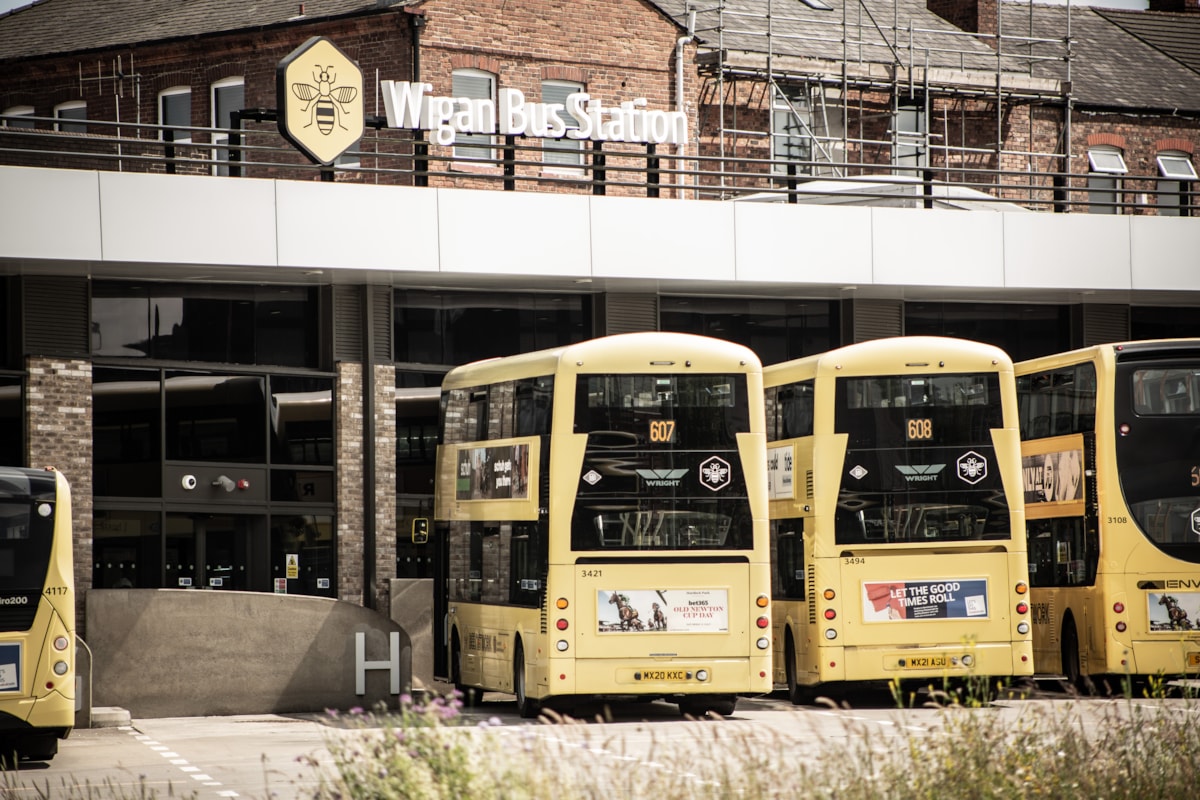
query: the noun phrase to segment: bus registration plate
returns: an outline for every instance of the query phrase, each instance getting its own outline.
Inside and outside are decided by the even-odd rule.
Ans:
[[[910,656],[903,659],[903,665],[905,669],[930,669],[945,668],[950,665],[946,656]]]
[[[1200,652],[1189,652],[1187,655],[1187,664],[1189,668],[1200,668]]]
[[[685,681],[689,678],[686,670],[678,669],[656,669],[644,669],[635,673],[635,679],[643,681],[661,681],[670,682]]]

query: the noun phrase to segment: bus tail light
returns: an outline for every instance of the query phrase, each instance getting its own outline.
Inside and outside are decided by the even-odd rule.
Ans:
[[[1118,601],[1113,604],[1113,611],[1119,614],[1124,612],[1125,608],[1123,602]]]
[[[760,608],[765,608],[769,605],[770,601],[769,597],[765,595],[759,595],[756,600],[756,605]]]
[[[708,680],[708,674],[707,670],[701,669],[696,671],[695,676],[696,680],[703,682]]]
[[[65,651],[69,645],[69,641],[67,637],[63,636],[59,636],[54,639],[53,645],[56,650],[61,651]]]
[[[563,631],[567,630],[569,626],[568,620],[559,618],[556,622],[556,626],[558,630]]]
[[[764,616],[760,616],[756,621],[756,625],[761,629],[764,629],[770,626],[770,621],[768,617]]]
[[[832,588],[828,588],[823,591],[823,598],[828,601],[832,600],[836,597],[836,593]]]
[[[556,643],[556,648],[559,652],[563,652],[567,651],[569,647],[569,643],[565,640],[558,640]]]
[[[1016,606],[1016,610],[1018,614],[1025,614],[1029,612],[1029,607],[1027,603],[1021,600]]]
[[[1025,595],[1028,591],[1028,586],[1026,582],[1020,581],[1015,585],[1014,590],[1018,595]]]
[[[825,630],[824,635],[827,640],[833,640],[837,638],[837,632],[834,628],[830,628]]]
[[[1030,628],[1028,623],[1024,621],[1017,624],[1017,632],[1022,635],[1028,634]]]
[[[760,637],[756,643],[757,648],[761,650],[767,650],[770,646],[770,640],[766,637]]]
[[[837,614],[835,610],[831,608],[824,610],[824,617],[828,620],[832,620],[836,618]]]
[[[1118,427],[1119,434],[1123,437],[1128,435],[1131,429],[1129,423],[1121,423]]]
[[[66,661],[56,661],[53,666],[53,670],[56,675],[63,676],[68,672],[69,666]]]
[[[565,610],[569,605],[568,599],[559,597],[556,601],[556,607],[560,610]]]
[[[1115,626],[1117,632],[1125,632],[1127,627],[1126,623],[1123,621],[1118,621]]]

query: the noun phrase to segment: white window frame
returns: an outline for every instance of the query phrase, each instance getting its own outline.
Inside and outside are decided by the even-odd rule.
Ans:
[[[1190,216],[1189,193],[1198,176],[1190,156],[1182,151],[1162,151],[1155,157],[1160,177],[1156,184],[1157,193],[1156,201],[1159,216]]]
[[[1118,204],[1122,191],[1122,177],[1129,172],[1120,149],[1109,145],[1097,145],[1088,149],[1088,159],[1090,171],[1088,175],[1088,213],[1101,214],[1121,214],[1121,209]]]
[[[925,100],[915,99],[913,101],[899,104],[893,116],[893,126],[894,144],[892,161],[894,167],[900,167],[893,173],[916,179],[922,177],[915,171],[929,166],[929,148],[928,123]]]
[[[168,127],[173,128],[181,123],[170,123],[165,118],[165,98],[173,96],[188,95],[188,121],[184,124],[190,129],[192,105],[191,98],[192,92],[190,86],[174,86],[159,92],[157,97],[158,123],[162,128],[159,132],[159,139],[166,141],[165,132]],[[185,135],[173,139],[173,144],[190,144],[192,140],[191,131],[179,131]]]
[[[793,160],[797,147],[800,153],[799,161],[813,161],[815,139],[812,127],[813,119],[811,98],[806,87],[795,87],[795,94],[789,94],[773,82],[771,86],[772,106],[771,158],[774,171],[785,174],[787,163]],[[804,165],[797,170],[798,174],[812,174],[812,166]]]
[[[2,113],[6,116],[34,116],[35,110],[33,106],[26,105],[11,106]],[[8,119],[3,120],[3,127],[21,128],[35,128],[36,124],[33,120],[29,120],[27,124],[24,121],[18,122]]]
[[[87,133],[87,102],[82,100],[76,100],[58,104],[53,109],[56,120],[54,124],[55,130],[60,132]],[[80,111],[84,112],[82,116],[65,116],[63,112]]]
[[[497,76],[493,73],[473,68],[460,68],[452,71],[452,92],[455,97],[465,97],[471,99],[489,100],[495,109],[497,98]],[[453,150],[453,158],[459,162],[496,161],[495,149],[484,149],[477,147],[465,147],[460,150],[459,145],[468,142],[487,144],[494,148],[496,139],[494,135],[487,133],[476,133],[470,134],[456,133]],[[460,93],[461,86],[454,88],[459,77],[471,79],[482,79],[488,81],[489,93],[487,97]],[[455,103],[456,111],[459,106]]]
[[[565,136],[555,139],[547,138],[542,141],[543,151],[542,155],[544,169],[571,174],[580,174],[584,165],[584,149],[582,140],[569,138]],[[567,96],[572,93],[586,91],[586,87],[580,82],[553,79],[541,81],[542,101],[547,103],[552,102],[564,102]],[[568,130],[579,129],[579,121],[565,108],[558,113]],[[548,87],[551,91],[547,94]]]
[[[244,93],[245,82],[242,76],[221,79],[211,84],[209,91],[211,126],[216,129],[212,135],[213,151],[212,149],[213,174],[225,176],[229,175],[229,153],[228,149],[229,135],[226,131],[230,128],[230,121],[227,116],[222,121],[218,109],[218,95],[221,90],[229,89],[240,86],[243,91],[243,97],[242,108],[245,108]]]

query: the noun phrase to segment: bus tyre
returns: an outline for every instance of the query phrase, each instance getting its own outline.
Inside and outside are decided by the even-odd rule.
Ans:
[[[477,690],[464,684],[462,680],[462,655],[460,642],[457,630],[452,634],[451,655],[451,681],[460,698],[463,707],[468,708],[475,705]]]
[[[513,683],[517,709],[522,718],[531,719],[539,716],[540,708],[538,701],[530,698],[527,693],[525,661],[522,644],[518,641],[516,645],[514,657],[514,672]]]
[[[793,636],[789,630],[785,638],[785,668],[788,698],[793,705],[804,705],[808,700],[808,692],[798,684],[798,674]]]
[[[681,698],[678,703],[681,714],[699,719],[708,716],[710,712],[723,716],[729,716],[733,714],[736,707],[737,697],[732,695],[702,695]]]
[[[1063,631],[1061,643],[1062,669],[1068,683],[1082,694],[1090,694],[1090,679],[1083,675],[1080,667],[1079,644],[1077,632],[1073,620],[1068,619],[1063,624]]]

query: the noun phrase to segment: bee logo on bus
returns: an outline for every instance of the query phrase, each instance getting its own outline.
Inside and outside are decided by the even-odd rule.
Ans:
[[[975,485],[987,476],[987,459],[972,450],[958,458],[957,465],[959,478],[969,484]]]
[[[716,456],[712,456],[700,465],[701,482],[707,488],[713,491],[718,491],[729,485],[731,478],[731,470],[728,462]]]

